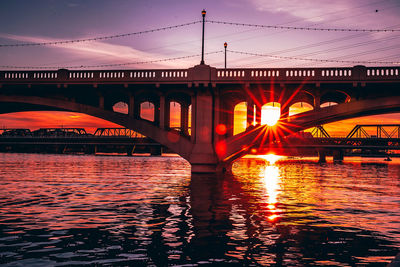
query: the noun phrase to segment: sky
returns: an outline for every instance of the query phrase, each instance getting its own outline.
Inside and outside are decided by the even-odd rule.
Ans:
[[[206,19],[210,20],[276,26],[311,27],[335,29],[341,28],[352,29],[400,29],[400,0],[337,0],[333,1],[297,0],[138,0],[43,0],[39,1],[23,0],[2,0],[0,6],[0,45],[9,44],[47,42],[89,38],[144,31],[193,22],[200,21],[202,8],[207,11]],[[205,55],[205,63],[215,67],[224,67],[223,43],[228,42],[228,67],[330,67],[351,66],[360,64],[370,66],[393,66],[400,61],[400,32],[354,32],[290,30],[226,25],[207,23],[205,34],[205,53],[219,52]],[[79,69],[80,66],[92,66],[88,69],[98,69],[97,65],[112,64],[131,64],[106,68],[113,69],[186,68],[199,64],[201,49],[201,23],[149,33],[131,35],[126,37],[65,44],[15,47],[0,47],[0,70],[24,67],[37,67],[53,69],[62,68]],[[76,127],[108,127],[111,123],[82,114],[70,113],[31,112],[0,115],[0,127],[27,127],[32,128],[61,126]],[[373,117],[344,122],[347,126],[361,122],[394,121],[400,122],[400,116],[396,115]],[[142,63],[150,61],[188,56],[188,58],[154,63]],[[272,56],[252,56],[235,53],[230,51],[253,53]],[[333,62],[318,62],[309,60],[329,60]],[[340,126],[333,126],[333,131],[344,128]],[[298,59],[278,58],[280,57],[293,57]],[[347,63],[342,61],[355,61],[355,63]]]

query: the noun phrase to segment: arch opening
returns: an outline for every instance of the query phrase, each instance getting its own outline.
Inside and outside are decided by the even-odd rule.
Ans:
[[[345,103],[349,102],[351,98],[350,97],[348,94],[342,91],[331,91],[327,92],[321,96],[321,101],[320,99],[321,104],[328,102],[341,103]]]
[[[129,108],[128,104],[122,101],[115,103],[112,108],[114,112],[116,112],[124,114],[128,114],[129,110]]]
[[[247,103],[245,102],[241,102],[237,104],[236,104],[234,108],[234,112],[233,117],[234,115],[233,126],[233,134],[235,135],[245,131],[246,130],[247,122]]]
[[[280,103],[276,102],[270,102],[263,105],[261,111],[261,124],[264,125],[272,126],[276,124],[278,121],[280,117],[281,113],[281,107]]]
[[[140,118],[146,120],[153,122],[155,121],[155,108],[154,104],[148,101],[144,102],[143,101],[140,105]]]
[[[313,106],[306,102],[299,102],[292,104],[289,108],[289,116],[295,115],[298,114],[309,111],[313,110]]]
[[[327,102],[326,102],[320,105],[321,108],[330,107],[331,106],[338,105],[338,103],[337,102],[329,101]]]
[[[168,104],[170,105],[169,112],[170,112],[169,117],[170,117],[169,124],[169,128],[179,130],[181,129],[181,111],[182,109],[181,104],[175,101],[172,101]]]

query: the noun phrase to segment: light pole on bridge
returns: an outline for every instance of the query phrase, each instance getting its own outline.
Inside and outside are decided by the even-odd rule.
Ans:
[[[203,20],[202,25],[202,54],[201,54],[202,56],[200,64],[203,65],[204,65],[204,34],[205,24],[205,20],[206,12],[204,8],[202,11],[202,16]]]
[[[224,64],[226,70],[227,66],[227,45],[228,45],[226,41],[224,44],[225,58],[225,66]]]

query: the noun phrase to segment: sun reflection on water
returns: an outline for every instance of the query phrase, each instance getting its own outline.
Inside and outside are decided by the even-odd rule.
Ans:
[[[267,196],[268,209],[270,213],[268,220],[272,222],[279,218],[279,211],[276,206],[278,202],[278,196],[281,190],[280,186],[281,180],[280,172],[278,167],[273,164],[283,156],[279,156],[272,154],[266,155],[258,156],[266,160],[269,164],[264,167],[261,178],[264,189]]]

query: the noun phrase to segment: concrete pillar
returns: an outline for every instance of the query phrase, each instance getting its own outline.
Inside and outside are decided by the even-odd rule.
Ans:
[[[261,117],[262,107],[257,105],[255,106],[256,108],[256,112],[255,117],[256,115],[256,125],[261,125]]]
[[[129,96],[128,112],[128,114],[130,117],[134,117],[135,108],[135,104],[134,97],[131,93]]]
[[[189,105],[188,103],[184,103],[182,104],[181,105],[181,133],[185,135],[189,135],[188,131],[189,115]]]
[[[104,96],[101,94],[99,94],[99,108],[105,109],[104,108]]]
[[[135,148],[135,146],[129,145],[127,147],[126,145],[127,156],[132,156]]]
[[[140,119],[141,115],[141,105],[140,101],[135,101],[133,105],[133,109],[134,109],[133,113],[133,117],[136,119]]]
[[[318,156],[319,158],[318,162],[321,163],[326,163],[326,151],[322,149],[321,149],[319,150],[318,151]]]
[[[192,139],[194,135],[192,154],[191,152],[189,161],[192,167],[192,172],[197,173],[215,173],[218,161],[216,153],[213,146],[214,140],[213,115],[214,117],[214,101],[213,96],[207,89],[209,88],[201,88],[197,94],[194,101],[192,101],[192,113],[195,113],[192,125],[196,127],[192,133]]]
[[[254,113],[254,101],[250,98],[248,99],[247,100],[247,128],[253,126],[254,118],[255,114]]]
[[[162,147],[159,145],[155,145],[157,146],[151,146],[150,149],[150,154],[153,156],[161,156],[162,154]]]
[[[319,89],[321,88],[317,88],[314,97],[314,110],[319,110],[320,108],[321,103],[320,102],[321,98]]]
[[[196,96],[193,95],[191,98],[192,111],[191,114],[191,141],[194,142],[195,142],[196,138],[196,109],[197,111],[196,104]]]
[[[338,150],[334,150],[333,153],[333,160],[337,162],[339,162],[343,161],[344,157],[344,151],[340,149]]]
[[[155,111],[156,121],[161,129],[166,129],[168,126],[169,128],[169,112],[170,108],[169,107],[169,103],[166,99],[164,95],[161,95],[160,97],[159,106]]]
[[[234,132],[234,106],[232,106],[230,112],[226,115],[227,117],[226,123],[227,129],[227,135],[229,136],[233,136]]]
[[[216,92],[214,94],[214,120],[213,128],[214,138],[214,142],[218,142],[220,140],[225,136],[223,135],[218,134],[216,130],[219,124],[221,123],[222,117],[220,105],[221,105],[220,100],[219,94],[220,93]]]

